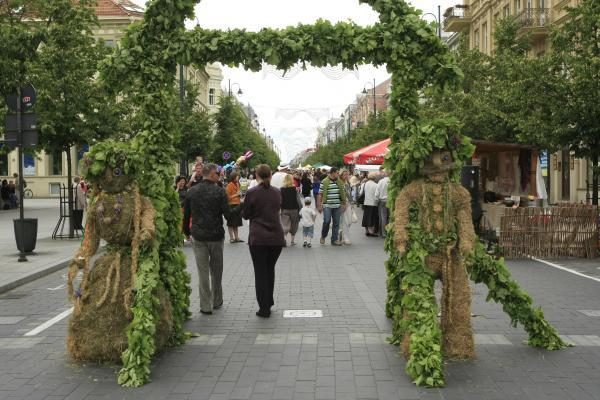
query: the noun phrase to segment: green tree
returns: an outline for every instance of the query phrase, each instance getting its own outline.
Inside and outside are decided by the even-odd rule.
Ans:
[[[567,20],[561,28],[554,31],[552,37],[554,68],[554,77],[555,87],[553,93],[559,101],[554,102],[553,116],[558,125],[557,140],[561,145],[568,146],[575,156],[585,158],[591,161],[593,170],[592,184],[593,204],[598,205],[598,183],[600,172],[599,160],[600,154],[600,15],[600,2],[593,0],[582,0],[576,7],[568,8],[569,15]]]
[[[344,166],[343,156],[348,153],[390,137],[391,130],[389,122],[389,111],[383,111],[376,115],[370,114],[366,125],[353,129],[347,137],[340,138],[326,145],[320,147],[306,159],[305,163],[313,165],[319,163],[340,167]]]
[[[95,77],[99,61],[108,53],[100,42],[96,42],[91,30],[97,23],[92,0],[82,0],[75,2],[68,0],[49,0],[37,11],[40,19],[47,22],[47,31],[36,62],[32,64],[33,81],[38,91],[38,102],[36,109],[41,123],[40,148],[50,153],[66,152],[68,181],[70,186],[72,179],[72,157],[70,149],[74,146],[92,142],[114,133],[115,121],[113,110],[105,105],[112,103]],[[72,191],[69,190],[69,215],[72,215]],[[74,236],[72,218],[70,218],[70,237]]]
[[[254,156],[248,163],[249,167],[264,163],[274,167],[279,164],[279,158],[275,152],[268,147],[265,138],[261,136],[251,124],[240,105],[232,98],[228,96],[223,96],[220,101],[219,106],[219,111],[215,114],[214,119],[216,127],[216,134],[213,140],[212,150],[210,153],[210,159],[214,162],[219,163],[224,161],[222,157],[224,152],[229,152],[233,158],[227,161],[233,161],[250,149],[254,152]]]
[[[175,146],[178,150],[180,156],[186,163],[199,155],[208,156],[212,145],[212,134],[213,126],[209,114],[200,108],[200,103],[198,98],[199,88],[190,82],[186,82],[185,87],[185,94],[181,118],[180,116],[181,126],[181,139]]]

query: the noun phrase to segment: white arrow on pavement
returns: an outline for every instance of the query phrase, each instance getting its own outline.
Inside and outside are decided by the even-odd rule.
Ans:
[[[61,284],[61,285],[54,288],[47,288],[47,290],[54,291],[61,289],[65,287],[65,284]]]

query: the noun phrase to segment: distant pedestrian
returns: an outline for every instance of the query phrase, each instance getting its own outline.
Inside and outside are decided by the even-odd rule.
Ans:
[[[378,236],[377,230],[379,221],[378,206],[375,198],[375,194],[377,189],[377,184],[375,180],[380,175],[376,172],[372,172],[368,174],[367,182],[363,185],[364,200],[362,225],[365,229],[366,236]]]
[[[203,178],[202,174],[204,162],[203,164],[203,158],[201,157],[197,157],[196,161],[193,167],[193,172],[188,183],[187,184],[188,188],[190,188],[201,182]]]
[[[388,223],[389,214],[389,210],[387,206],[388,190],[389,181],[389,177],[386,170],[382,170],[382,176],[377,184],[377,187],[375,195],[375,200],[378,206],[379,230],[379,236],[386,238],[386,227]]]
[[[309,176],[308,172],[304,172],[302,175],[300,183],[301,185],[301,193],[303,198],[309,197],[311,196],[312,186],[312,182]]]
[[[18,206],[18,199],[17,194],[16,194],[18,190],[15,184],[11,179],[8,184],[9,190],[9,196],[10,200],[11,208],[17,208]]]
[[[242,211],[242,216],[250,221],[248,242],[255,273],[255,280],[256,296],[259,307],[256,315],[265,318],[269,318],[274,301],[275,266],[285,243],[280,217],[281,193],[278,189],[271,186],[271,168],[263,163],[256,168],[256,173],[259,180],[259,185],[249,190],[246,196]]]
[[[187,180],[185,176],[178,176],[176,179],[175,188],[176,192],[177,192],[181,208],[183,209],[186,196],[186,195],[188,191],[187,184]]]
[[[346,194],[346,198],[348,199],[348,204],[344,211],[342,212],[340,224],[340,235],[339,239],[343,244],[347,245],[351,245],[351,241],[349,237],[350,228],[353,222],[353,218],[354,212],[353,207],[350,200],[352,197],[352,188],[350,184],[350,175],[348,170],[342,170],[340,177],[340,182]]]
[[[315,204],[316,206],[316,201],[319,193],[320,191],[321,179],[321,175],[319,171],[317,170],[313,175],[313,179],[312,188],[313,196],[315,200]]]
[[[283,185],[285,176],[289,174],[289,166],[286,164],[282,164],[278,167],[278,171],[274,174],[273,175],[271,181],[271,186],[275,187],[275,188],[279,189],[284,186]]]
[[[3,210],[9,210],[11,207],[10,191],[9,189],[8,182],[5,178],[1,183],[0,193],[0,197],[2,201],[2,206]]]
[[[80,183],[82,179],[77,175],[73,180],[74,207],[73,208],[73,223],[74,229],[79,230],[83,230],[83,217],[84,213],[87,208],[87,199],[86,194],[83,189]]]
[[[188,240],[193,239],[193,247],[199,276],[200,310],[202,314],[212,314],[213,309],[219,309],[223,304],[222,280],[223,268],[223,247],[225,232],[223,226],[223,215],[226,219],[230,218],[230,208],[225,190],[216,184],[219,178],[216,164],[203,164],[201,182],[190,189],[187,194],[185,201],[185,208],[183,229]],[[193,220],[192,225],[190,230],[190,220]]]
[[[230,243],[236,243],[243,242],[243,240],[239,238],[238,228],[243,225],[241,214],[241,189],[239,181],[239,173],[235,171],[230,174],[229,182],[226,187],[226,191],[230,208],[231,215],[227,222],[230,240]]]
[[[323,222],[320,243],[324,244],[329,231],[330,225],[333,219],[331,244],[337,246],[341,246],[342,244],[338,237],[340,225],[341,214],[345,211],[348,200],[343,186],[343,182],[339,179],[339,172],[336,167],[332,167],[329,172],[329,176],[322,180],[318,197],[317,206],[319,213],[323,212]]]
[[[292,176],[288,174],[284,179],[283,186],[280,190],[282,199],[281,206],[281,221],[285,238],[287,244],[287,236],[289,232],[291,237],[290,244],[291,246],[295,245],[295,236],[298,230],[299,216],[299,211],[302,206],[302,202],[299,196],[301,196],[296,189]]]
[[[303,234],[303,247],[308,247],[309,249],[312,245],[311,242],[314,235],[314,226],[317,214],[315,210],[311,205],[311,197],[305,197],[304,202],[304,206],[300,212],[300,225],[302,226]]]

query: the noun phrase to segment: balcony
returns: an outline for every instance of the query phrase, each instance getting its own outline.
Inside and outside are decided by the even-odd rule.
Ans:
[[[471,15],[467,5],[457,5],[449,8],[444,12],[444,31],[449,32],[459,32],[469,27],[471,20]]]
[[[550,21],[551,23],[550,14],[550,9],[546,8],[541,9],[537,8],[525,9],[514,17],[519,25],[519,29],[518,34],[521,35],[526,33],[531,35],[532,38],[537,38],[546,37],[549,33]]]

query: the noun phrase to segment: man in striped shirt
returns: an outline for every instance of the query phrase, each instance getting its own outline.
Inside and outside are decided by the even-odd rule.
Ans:
[[[331,220],[333,221],[331,240],[332,245],[339,246],[343,245],[338,238],[341,215],[344,211],[347,203],[346,192],[343,187],[343,182],[339,180],[339,172],[336,167],[332,167],[329,172],[329,176],[322,181],[321,184],[317,201],[317,208],[319,213],[323,213],[323,223],[320,243],[323,245],[328,234]]]

